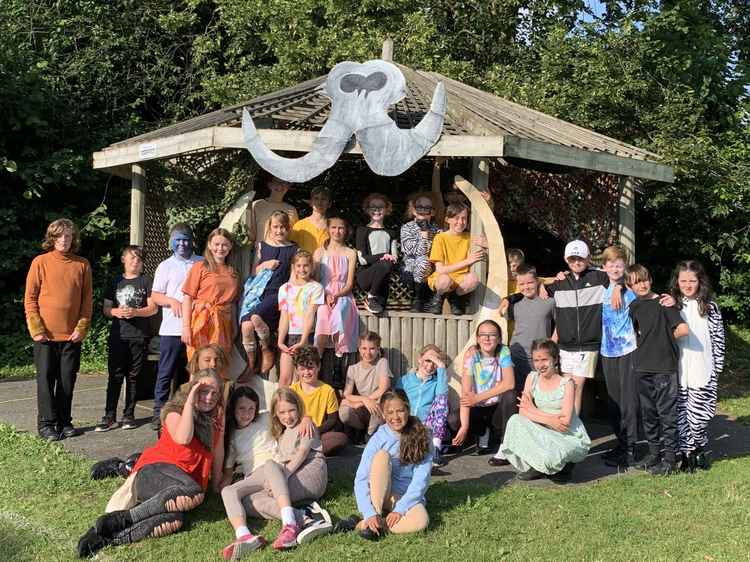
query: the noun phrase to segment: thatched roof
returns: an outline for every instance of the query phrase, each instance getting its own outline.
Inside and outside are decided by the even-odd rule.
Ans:
[[[566,166],[659,181],[673,182],[672,168],[659,163],[658,155],[520,105],[433,72],[417,71],[402,65],[397,65],[406,77],[407,96],[392,108],[391,115],[400,128],[410,128],[417,124],[428,109],[435,86],[440,80],[446,85],[448,109],[441,138],[432,150],[430,155],[495,157],[524,160],[556,166]],[[328,117],[331,101],[321,93],[325,75],[312,80],[115,143],[94,154],[94,168],[127,174],[126,166],[154,159],[167,159],[188,152],[243,147],[239,121],[244,107],[250,112],[270,149],[305,152]],[[356,145],[350,152],[359,153]]]

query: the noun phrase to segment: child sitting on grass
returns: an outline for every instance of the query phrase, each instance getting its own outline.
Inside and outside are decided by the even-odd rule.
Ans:
[[[277,390],[271,402],[270,415],[270,435],[277,444],[277,451],[264,447],[254,450],[253,434],[258,434],[251,426],[267,421],[258,417],[259,397],[254,391],[244,386],[234,390],[228,411],[232,419],[229,425],[233,430],[229,437],[230,446],[223,481],[222,497],[229,521],[235,532],[236,540],[223,549],[223,557],[228,560],[239,560],[249,553],[266,545],[265,539],[250,532],[247,526],[246,514],[265,518],[282,519],[282,529],[273,545],[274,549],[286,550],[331,530],[330,516],[313,501],[324,495],[327,484],[327,468],[317,431],[310,437],[304,437],[299,430],[303,415],[302,405],[297,395],[286,387]],[[318,522],[306,516],[304,510],[292,508],[292,503],[310,499],[322,519]],[[241,461],[245,478],[231,485],[234,461]],[[259,453],[264,459],[252,458]],[[267,429],[264,423],[261,432]]]

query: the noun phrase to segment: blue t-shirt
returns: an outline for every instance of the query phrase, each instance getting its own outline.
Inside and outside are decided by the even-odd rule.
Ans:
[[[614,285],[610,284],[605,290],[603,299],[602,320],[602,339],[600,351],[603,357],[620,357],[633,352],[636,348],[636,336],[629,313],[629,306],[636,298],[635,294],[629,288],[622,293],[623,306],[619,310],[613,309],[610,303]]]
[[[434,401],[437,396],[448,393],[448,385],[446,368],[438,368],[436,373],[423,382],[414,370],[401,376],[394,388],[401,389],[406,393],[410,403],[410,414],[416,416],[423,422],[426,420]]]

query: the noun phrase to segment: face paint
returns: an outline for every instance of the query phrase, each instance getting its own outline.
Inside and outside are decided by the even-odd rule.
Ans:
[[[172,250],[176,255],[185,259],[189,258],[193,252],[193,240],[189,233],[179,231],[175,231],[170,239],[170,245]]]

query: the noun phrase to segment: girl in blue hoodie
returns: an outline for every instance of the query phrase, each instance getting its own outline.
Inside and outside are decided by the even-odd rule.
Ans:
[[[410,533],[424,530],[430,521],[425,506],[425,494],[430,480],[433,452],[429,432],[417,417],[411,416],[408,398],[402,390],[386,391],[380,400],[380,407],[386,423],[379,428],[368,441],[355,477],[354,489],[358,508],[363,518],[356,527],[364,538],[375,539],[382,536],[388,531],[397,534]]]

